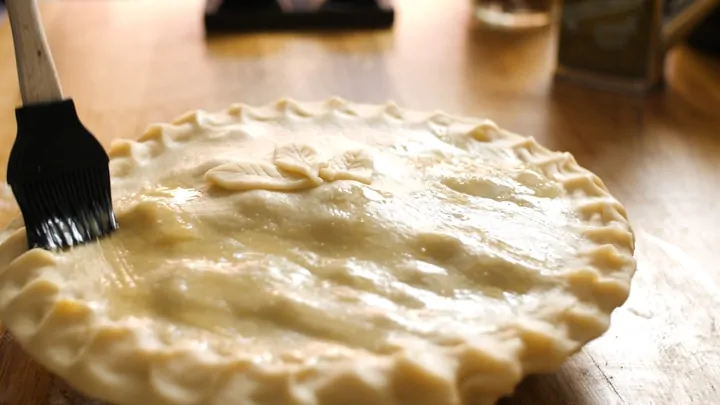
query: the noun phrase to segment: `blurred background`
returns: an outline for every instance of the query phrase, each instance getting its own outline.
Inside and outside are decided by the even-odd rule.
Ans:
[[[571,152],[582,165],[597,173],[626,207],[636,232],[639,267],[629,302],[614,315],[611,331],[572,358],[558,374],[529,378],[506,404],[547,405],[673,404],[716,403],[715,385],[720,379],[720,349],[714,311],[698,309],[717,307],[720,281],[715,241],[720,237],[720,129],[720,2],[711,0],[337,0],[48,0],[38,2],[65,93],[74,98],[83,121],[107,146],[115,137],[136,138],[150,123],[167,121],[191,109],[219,110],[234,102],[262,104],[287,96],[302,101],[338,96],[357,102],[382,103],[391,99],[403,107],[490,118],[511,131],[533,137],[549,148]],[[90,404],[33,363],[10,340],[0,342],[0,405]],[[10,30],[6,17],[0,17],[0,160],[6,162],[15,135],[14,108],[20,104]],[[0,206],[10,216],[11,203]]]

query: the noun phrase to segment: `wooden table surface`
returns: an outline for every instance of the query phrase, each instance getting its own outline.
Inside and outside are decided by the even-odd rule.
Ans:
[[[637,236],[638,270],[628,302],[614,314],[611,330],[575,356],[555,375],[529,377],[503,405],[655,405],[718,404],[720,392],[720,250],[715,245],[720,239],[720,119],[710,117],[720,109],[720,63],[681,47],[674,50],[667,60],[670,89],[642,99],[551,83],[554,49],[553,34],[550,30],[521,34],[493,34],[472,27],[468,0],[398,0],[399,15],[395,28],[389,32],[312,35],[251,35],[206,39],[202,29],[200,0],[118,0],[96,1],[67,0],[44,3],[41,8],[51,46],[67,94],[75,98],[82,119],[106,144],[115,137],[135,137],[151,122],[166,121],[190,109],[220,109],[232,102],[265,103],[285,95],[300,100],[318,100],[335,94],[356,101],[378,103],[392,98],[403,106],[490,117],[507,129],[533,136],[550,148],[572,152],[580,163],[599,174],[627,208]],[[0,405],[81,405],[92,404],[30,361],[7,334],[0,342]],[[8,23],[0,23],[0,161],[6,161],[15,132],[14,109],[20,103]],[[7,198],[0,203],[3,220],[15,210]],[[5,163],[1,164],[0,176],[5,177]]]

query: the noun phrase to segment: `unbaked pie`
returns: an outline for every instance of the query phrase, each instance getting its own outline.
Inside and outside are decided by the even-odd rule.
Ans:
[[[0,247],[0,318],[30,355],[84,394],[119,405],[421,405],[492,404],[512,390],[525,374],[555,371],[566,358],[608,329],[610,313],[626,300],[634,270],[634,238],[623,208],[595,175],[579,166],[570,154],[551,152],[530,139],[501,129],[491,121],[404,110],[394,105],[356,105],[337,98],[320,103],[298,103],[286,100],[258,108],[237,104],[220,113],[192,112],[170,124],[152,125],[137,141],[117,140],[110,149],[114,199],[121,230],[101,241],[62,251],[27,250],[21,218],[10,224]]]

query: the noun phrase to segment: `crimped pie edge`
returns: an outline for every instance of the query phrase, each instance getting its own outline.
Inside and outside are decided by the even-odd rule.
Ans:
[[[490,121],[449,115],[441,112],[427,113],[402,109],[392,102],[379,106],[350,103],[340,98],[332,98],[320,103],[299,103],[286,99],[256,108],[238,103],[215,115],[202,111],[189,112],[168,124],[152,124],[137,141],[117,140],[110,149],[111,161],[123,161],[131,168],[177,144],[191,142],[196,128],[230,121],[240,123],[255,120],[282,120],[291,115],[304,117],[339,114],[360,119],[402,120],[444,126],[457,122],[471,123],[474,128],[467,134],[479,142],[498,142],[514,151],[515,156],[561,183],[585,220],[585,236],[596,245],[580,254],[584,264],[564,272],[569,287],[575,291],[572,302],[557,302],[551,311],[540,311],[509,322],[494,332],[448,346],[423,348],[423,354],[410,349],[386,356],[373,354],[321,367],[307,366],[266,367],[241,358],[229,359],[195,347],[167,347],[155,333],[105,318],[82,300],[62,296],[62,281],[56,273],[44,271],[57,260],[50,251],[16,257],[0,274],[0,317],[19,343],[40,363],[89,396],[122,405],[368,405],[453,405],[464,399],[472,404],[493,404],[502,396],[510,393],[524,375],[557,370],[565,359],[608,329],[611,311],[625,302],[634,270],[634,237],[624,208],[609,192],[599,177],[578,165],[571,154],[549,151],[530,137],[524,137],[502,129]],[[6,233],[14,231],[2,245],[24,243],[21,219],[9,224]],[[0,265],[10,262],[8,257],[0,259]]]

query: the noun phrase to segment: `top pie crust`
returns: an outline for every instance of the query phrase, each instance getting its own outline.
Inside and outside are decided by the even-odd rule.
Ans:
[[[7,226],[0,249],[0,318],[32,357],[87,395],[121,405],[411,405],[491,404],[511,391],[525,374],[555,371],[567,357],[607,330],[611,311],[625,302],[634,270],[634,238],[623,208],[594,174],[579,166],[570,154],[551,152],[530,139],[502,130],[491,121],[404,110],[391,103],[382,106],[358,105],[334,98],[321,103],[300,103],[284,100],[259,108],[236,104],[219,113],[191,112],[169,124],[152,125],[137,141],[119,140],[110,149],[114,197],[121,230],[101,241],[60,252],[26,250],[21,218]]]

